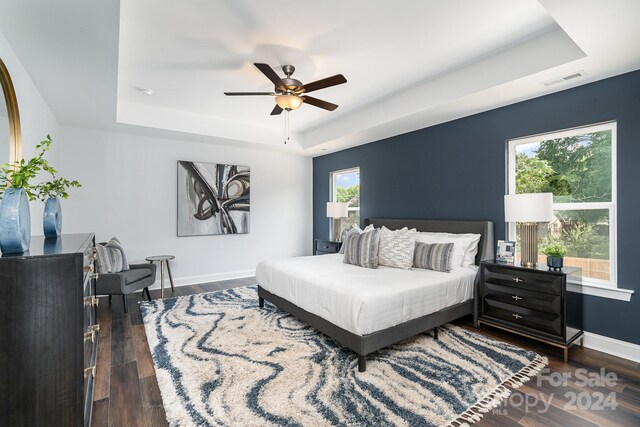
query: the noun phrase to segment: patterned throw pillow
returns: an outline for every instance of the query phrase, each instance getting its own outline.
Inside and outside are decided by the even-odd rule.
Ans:
[[[342,246],[345,248],[343,262],[349,264],[357,265],[362,267],[376,269],[378,268],[378,253],[380,238],[380,230],[376,229],[362,233],[354,229],[348,233]]]
[[[129,270],[129,267],[126,256],[121,244],[117,238],[113,237],[106,245],[98,244],[96,247],[97,256],[96,261],[97,272],[100,274],[114,273]]]
[[[429,269],[431,270],[450,273],[451,268],[450,262],[454,244],[452,243],[444,243],[428,244],[416,242],[413,264],[415,268]]]
[[[351,231],[356,230],[360,233],[363,233],[374,229],[373,225],[370,224],[366,226],[364,230],[360,229],[358,225],[354,225],[350,228],[343,230],[341,237],[341,241],[344,243],[346,240],[346,237]],[[339,252],[340,254],[344,254],[344,244],[340,248]]]
[[[405,269],[411,269],[413,264],[413,259],[415,247],[415,242],[417,231],[414,229],[408,230],[406,227],[400,230],[391,231],[385,227],[382,227],[380,239],[379,264],[391,267]]]

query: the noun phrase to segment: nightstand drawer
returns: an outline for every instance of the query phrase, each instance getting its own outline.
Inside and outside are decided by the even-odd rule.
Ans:
[[[483,310],[485,316],[501,320],[508,323],[533,330],[547,333],[555,336],[562,337],[562,323],[561,316],[529,309],[489,299],[485,299],[483,303]]]
[[[489,282],[494,284],[523,289],[536,292],[541,292],[554,295],[562,295],[563,282],[562,276],[537,272],[529,272],[522,268],[516,269],[511,268],[485,264],[483,273],[485,282]]]
[[[339,253],[340,243],[336,242],[326,241],[320,240],[316,240],[315,245],[315,252],[319,254],[320,253]]]
[[[515,287],[500,285],[488,282],[484,283],[482,296],[486,299],[489,299],[503,303],[556,315],[560,315],[562,311],[562,300],[560,295],[556,295],[531,291]]]

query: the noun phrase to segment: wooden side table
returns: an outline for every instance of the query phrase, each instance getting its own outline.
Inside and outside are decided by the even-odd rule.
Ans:
[[[145,259],[151,263],[156,262],[160,262],[161,286],[161,299],[164,298],[164,289],[165,277],[164,271],[165,265],[168,272],[172,293],[174,292],[174,286],[169,261],[175,259],[175,256],[171,255],[159,255],[155,256],[148,257]]]

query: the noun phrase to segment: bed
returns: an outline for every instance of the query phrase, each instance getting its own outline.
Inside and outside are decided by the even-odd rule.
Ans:
[[[366,355],[420,333],[433,329],[436,340],[439,326],[475,312],[475,296],[478,278],[477,267],[482,260],[494,259],[493,240],[493,223],[486,221],[457,221],[390,219],[366,219],[365,225],[384,226],[390,229],[415,228],[420,231],[481,234],[474,266],[447,273],[419,269],[405,270],[383,267],[374,270],[342,263],[342,255],[338,254],[264,261],[259,264],[256,271],[259,305],[263,308],[265,299],[357,353],[359,372],[366,371]]]

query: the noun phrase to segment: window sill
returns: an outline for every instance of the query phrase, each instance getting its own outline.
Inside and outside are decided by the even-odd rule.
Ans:
[[[631,295],[636,291],[628,289],[625,289],[591,283],[572,283],[570,280],[567,285],[567,290],[573,292],[612,299],[630,302]]]

